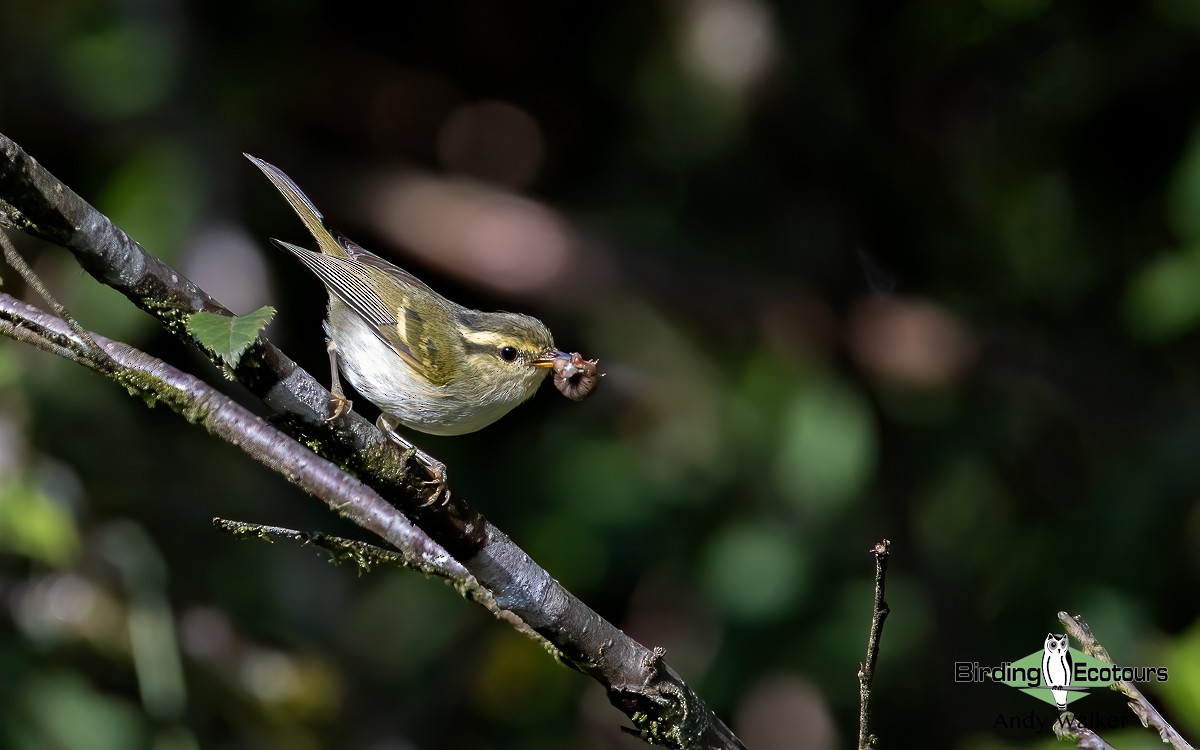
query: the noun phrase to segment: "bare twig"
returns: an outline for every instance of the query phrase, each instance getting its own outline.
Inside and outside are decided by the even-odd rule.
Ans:
[[[430,577],[441,579],[456,589],[465,598],[482,606],[495,616],[536,642],[554,657],[559,656],[557,649],[543,637],[531,629],[514,614],[500,608],[491,593],[485,589],[456,561],[413,554],[409,549],[389,550],[363,542],[317,532],[305,532],[280,527],[214,518],[213,523],[217,528],[242,538],[254,538],[269,541],[286,539],[325,549],[336,563],[346,559],[356,565],[361,572],[369,572],[375,565],[386,564],[406,568]]]
[[[1121,680],[1111,684],[1110,688],[1127,696],[1129,707],[1145,727],[1155,729],[1164,743],[1170,743],[1175,750],[1193,750],[1191,745],[1164,719],[1158,711],[1130,681]],[[1089,627],[1080,615],[1072,616],[1065,612],[1058,612],[1058,618],[1072,637],[1079,642],[1084,652],[1089,656],[1112,665],[1113,661],[1107,651],[1094,636]]]
[[[65,322],[78,339],[80,347],[77,353],[81,356],[93,360],[97,369],[115,368],[116,364],[91,337],[87,331],[73,318],[65,308],[52,294],[25,261],[4,231],[0,230],[0,246],[6,261],[22,278],[31,289],[46,302],[57,317]]]
[[[386,503],[401,509],[421,530],[464,566],[502,609],[554,645],[562,661],[604,684],[611,702],[632,719],[640,736],[649,743],[681,748],[740,748],[744,745],[664,661],[661,652],[634,641],[571,594],[456,492],[447,503],[426,504],[425,474],[405,452],[354,411],[327,423],[328,391],[261,335],[230,375],[284,417],[282,428],[320,455],[362,480]],[[189,345],[197,346],[183,326],[189,314],[200,310],[230,314],[198,286],[143,249],[11,141],[0,134],[0,222],[68,248],[87,271],[160,320],[166,328]],[[337,510],[370,529],[383,521],[353,499]],[[178,406],[189,420],[196,408],[185,403]],[[273,467],[290,478],[294,466]],[[320,487],[313,492],[326,500],[329,489]],[[242,424],[234,429],[258,430],[256,425]]]
[[[469,575],[455,560],[445,567],[436,566],[425,560],[394,550],[389,550],[360,541],[334,536],[317,531],[311,532],[300,531],[272,525],[264,525],[219,518],[212,519],[215,527],[238,538],[250,538],[273,542],[280,538],[324,549],[335,563],[346,561],[352,562],[363,572],[371,572],[376,565],[392,565],[416,571],[428,576],[454,581]]]
[[[871,710],[871,693],[879,652],[884,623],[890,611],[885,598],[885,587],[886,571],[891,542],[887,539],[883,539],[870,550],[875,560],[875,580],[872,618],[865,661],[861,663],[858,674],[860,701],[860,712],[858,750],[869,750],[876,746],[877,737],[870,732]]]

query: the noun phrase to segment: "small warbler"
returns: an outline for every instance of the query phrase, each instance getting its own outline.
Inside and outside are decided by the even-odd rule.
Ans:
[[[331,390],[336,401],[332,420],[349,407],[338,376],[338,367],[353,387],[381,410],[380,429],[412,450],[416,448],[393,431],[397,423],[418,431],[439,435],[457,435],[475,431],[490,424],[533,395],[550,369],[562,374],[575,372],[571,355],[556,349],[549,329],[538,319],[519,313],[473,311],[443,297],[411,274],[328,229],[319,210],[283,171],[260,159],[246,154],[288,201],[318,243],[318,253],[273,238],[272,242],[294,255],[323,282],[329,294],[328,317],[325,327],[331,370]],[[418,451],[439,485],[444,482],[444,466]],[[588,386],[595,384],[595,362],[590,363]],[[560,390],[574,398],[562,384]]]

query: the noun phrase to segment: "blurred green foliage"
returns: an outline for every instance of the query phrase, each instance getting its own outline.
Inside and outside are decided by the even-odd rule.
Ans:
[[[15,481],[0,489],[0,546],[6,549],[53,567],[60,567],[70,562],[77,555],[80,542],[76,525],[70,513],[34,483]]]
[[[970,749],[1050,746],[1033,730],[997,729],[997,717],[1045,708],[999,686],[954,684],[953,661],[996,664],[1036,649],[1062,609],[1083,614],[1120,664],[1168,666],[1172,679],[1147,691],[1184,734],[1200,735],[1200,502],[1200,2],[1169,0],[1115,7],[1034,0],[911,3],[615,2],[586,9],[547,2],[417,4],[0,2],[0,129],[153,252],[247,310],[270,303],[280,311],[268,335],[313,373],[326,378],[318,283],[267,244],[267,237],[302,240],[304,230],[240,153],[258,153],[289,172],[339,228],[462,302],[542,316],[563,347],[599,357],[608,375],[592,399],[570,404],[548,389],[493,427],[468,437],[415,439],[450,466],[452,484],[584,601],[668,658],[754,748],[847,746],[856,731],[856,673],[869,626],[873,542],[893,539],[888,619],[877,685],[877,733],[887,742]],[[304,548],[233,541],[210,528],[213,515],[354,536],[360,533],[233,449],[71,364],[5,341],[0,362],[0,748],[637,748],[598,689],[442,585],[398,570],[359,575]],[[412,174],[519,194],[551,210],[519,225],[486,224],[476,243],[516,236],[524,250],[562,230],[561,265],[550,280],[513,294],[473,266],[402,246],[388,226]],[[17,238],[41,275],[83,323],[245,395],[121,298],[88,278],[64,251]],[[1122,747],[1159,746],[1153,734],[1129,728],[1105,737]],[[1091,697],[1079,709],[1126,717],[1119,700]],[[499,102],[522,116],[480,121],[478,102]]]

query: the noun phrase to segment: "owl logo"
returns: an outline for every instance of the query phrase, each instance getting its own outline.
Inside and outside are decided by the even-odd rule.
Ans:
[[[1070,686],[1073,665],[1066,634],[1057,635],[1053,634],[1048,634],[1045,641],[1042,662],[1042,679],[1044,684],[1050,688],[1058,709],[1061,711],[1066,709],[1067,701],[1067,690],[1054,688],[1066,688]]]

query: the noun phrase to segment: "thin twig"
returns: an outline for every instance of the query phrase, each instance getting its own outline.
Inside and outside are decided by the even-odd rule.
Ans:
[[[329,552],[335,562],[346,560],[355,564],[361,572],[369,572],[375,565],[384,564],[406,568],[434,578],[439,578],[455,588],[465,598],[482,606],[498,619],[507,623],[540,645],[553,656],[559,656],[557,649],[548,641],[530,628],[514,614],[499,607],[490,592],[485,589],[453,558],[439,559],[435,565],[428,556],[413,555],[408,549],[390,550],[366,543],[318,532],[306,532],[275,526],[256,524],[214,517],[213,522],[216,528],[241,538],[252,538],[270,541],[285,539],[319,547]]]
[[[97,369],[117,368],[116,364],[92,337],[51,293],[42,281],[28,265],[5,232],[0,230],[0,247],[7,262],[22,278],[31,289],[49,305],[54,314],[68,326],[77,336],[81,346],[79,354],[94,360]]]
[[[71,361],[90,367],[91,362],[78,352],[75,341],[68,337],[58,336],[36,328],[30,327],[19,319],[11,319],[0,312],[0,334]],[[0,299],[13,299],[5,295],[0,295]]]
[[[426,575],[451,580],[468,574],[454,560],[447,567],[436,567],[395,550],[389,550],[363,542],[327,534],[317,531],[307,532],[271,525],[264,525],[214,517],[213,524],[218,529],[241,539],[259,539],[270,542],[283,539],[317,547],[330,553],[332,560],[336,563],[350,561],[363,572],[371,572],[376,565],[390,565],[406,568]]]
[[[1193,750],[1192,746],[1166,721],[1158,711],[1130,681],[1122,680],[1110,684],[1110,688],[1127,696],[1129,707],[1145,727],[1155,729],[1164,743],[1170,743],[1175,750]],[[1058,618],[1072,637],[1079,642],[1084,652],[1089,656],[1109,664],[1114,663],[1107,651],[1098,641],[1080,615],[1072,616],[1065,612],[1058,612]]]
[[[885,580],[891,542],[887,539],[883,539],[870,550],[875,560],[875,579],[873,609],[865,662],[861,663],[858,675],[860,699],[860,712],[858,750],[869,750],[876,746],[877,738],[870,730],[871,714],[871,693],[880,647],[884,623],[890,611],[885,599]]]

